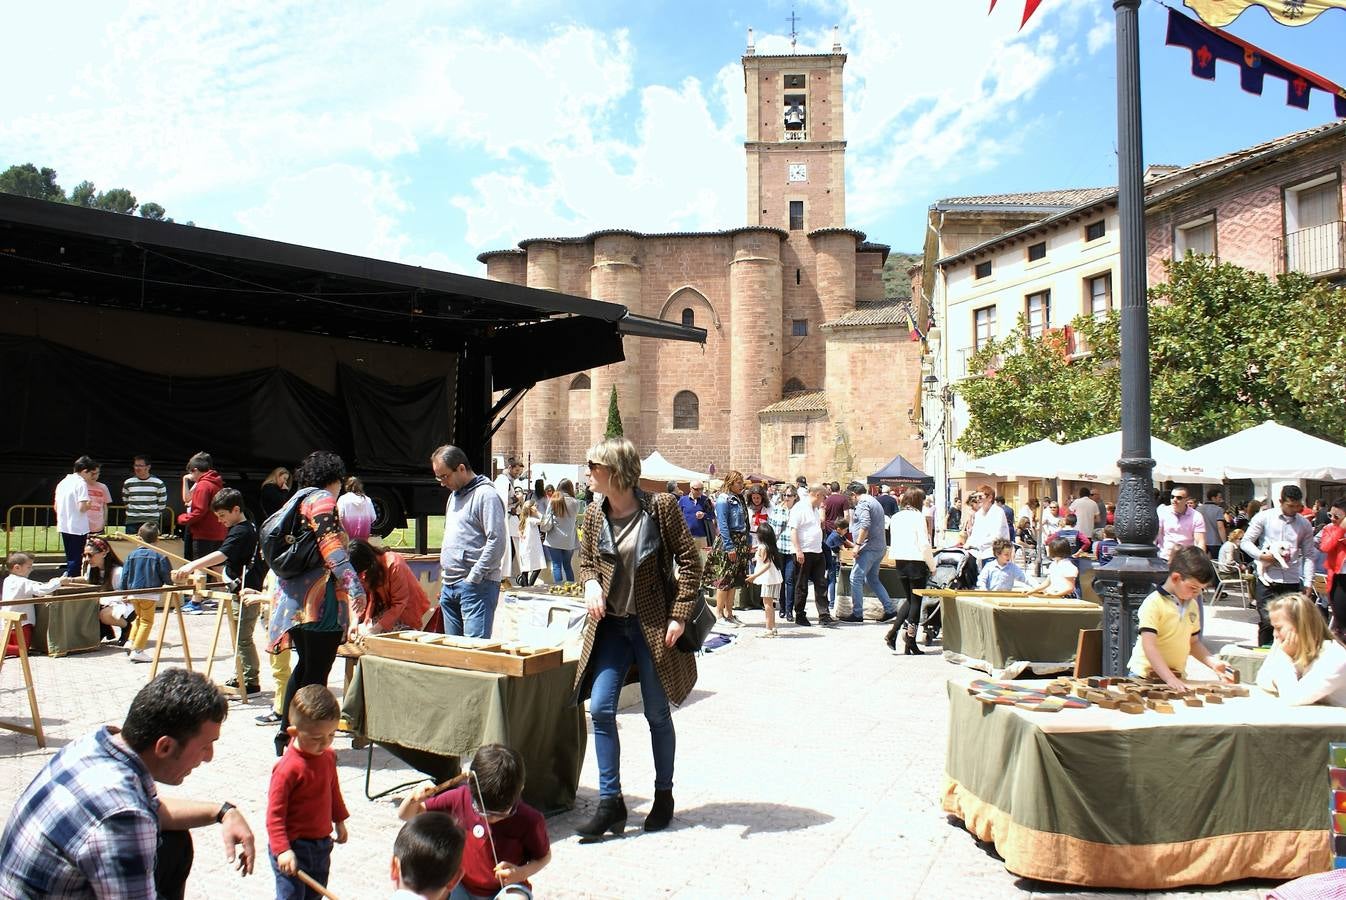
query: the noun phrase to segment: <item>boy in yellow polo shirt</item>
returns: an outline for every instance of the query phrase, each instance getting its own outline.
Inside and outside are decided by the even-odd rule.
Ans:
[[[1211,668],[1226,680],[1230,677],[1227,665],[1211,655],[1200,639],[1201,627],[1200,594],[1217,577],[1208,556],[1200,547],[1184,547],[1172,552],[1169,564],[1169,575],[1165,583],[1144,600],[1138,611],[1140,639],[1134,649],[1129,668],[1135,674],[1142,677],[1157,677],[1175,691],[1186,692],[1187,687],[1182,680],[1189,655]]]

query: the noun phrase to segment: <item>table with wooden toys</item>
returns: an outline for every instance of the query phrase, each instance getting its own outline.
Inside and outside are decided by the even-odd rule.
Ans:
[[[568,809],[574,805],[587,738],[582,706],[571,704],[577,662],[564,660],[561,648],[528,646],[518,643],[405,631],[364,638],[359,662],[342,705],[349,729],[399,755],[402,748],[431,756],[456,771],[455,757],[467,756],[485,743],[505,743],[521,754],[528,773],[523,799],[546,814]]]
[[[1023,673],[1048,674],[1071,670],[1076,652],[1080,629],[1099,629],[1102,618],[1101,606],[1084,600],[1046,597],[1018,592],[987,592],[938,589],[924,589],[914,592],[923,597],[939,597],[941,602],[941,638],[945,658],[951,662],[987,672],[997,677],[1015,677]]]
[[[1322,706],[1293,707],[1250,685],[1189,681],[1190,693],[1180,695],[1159,682],[1114,678],[999,681],[961,677],[948,681],[950,725],[942,803],[977,838],[994,844],[1009,871],[1024,877],[1081,886],[1153,890],[1254,878],[1285,880],[1329,868],[1332,856],[1324,798],[1329,785],[1325,763],[1328,742],[1346,740],[1346,709]]]

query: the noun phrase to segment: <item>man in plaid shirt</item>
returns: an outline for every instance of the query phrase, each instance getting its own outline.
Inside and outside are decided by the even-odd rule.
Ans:
[[[798,500],[798,489],[792,485],[787,485],[780,494],[780,502],[772,505],[769,512],[768,521],[776,535],[777,547],[783,559],[782,573],[783,581],[781,588],[779,616],[789,621],[793,621],[793,608],[794,577],[796,563],[791,529],[788,524],[790,511]]]
[[[227,710],[227,702],[211,681],[182,669],[169,669],[137,693],[121,730],[109,725],[65,747],[50,760],[18,799],[0,838],[0,897],[106,897],[129,898],[182,897],[193,857],[189,829],[220,822],[227,856],[245,875],[252,871],[255,850],[252,831],[232,804],[157,797],[155,781],[177,786],[198,764],[210,760]]]

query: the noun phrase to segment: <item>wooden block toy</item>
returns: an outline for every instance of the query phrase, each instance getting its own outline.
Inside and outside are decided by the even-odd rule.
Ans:
[[[1207,693],[1204,698],[1207,704],[1223,704],[1223,697],[1218,693]]]
[[[1241,674],[1239,670],[1231,667],[1227,669],[1228,674],[1231,678],[1233,683],[1237,684],[1241,683]]]
[[[1189,707],[1205,707],[1202,701],[1199,697],[1189,694],[1182,698],[1185,705]]]
[[[1161,700],[1154,700],[1152,699],[1147,701],[1148,708],[1157,712],[1170,714],[1173,713],[1173,707],[1169,701]]]
[[[1140,714],[1145,711],[1145,707],[1143,703],[1135,701],[1128,701],[1120,704],[1119,708],[1121,712],[1129,714]]]
[[[1103,709],[1116,710],[1120,708],[1122,702],[1107,695],[1103,695],[1100,700],[1094,701],[1096,705]]]
[[[1036,706],[1035,710],[1041,712],[1056,713],[1066,708],[1066,703],[1062,698],[1056,697],[1048,697]]]

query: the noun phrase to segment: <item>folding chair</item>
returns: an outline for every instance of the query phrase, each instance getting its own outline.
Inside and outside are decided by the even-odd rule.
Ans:
[[[1248,585],[1248,577],[1238,565],[1229,565],[1216,563],[1215,567],[1218,579],[1210,605],[1214,606],[1223,594],[1232,597],[1238,595],[1242,600],[1242,608],[1247,609],[1252,605],[1252,598]]]

